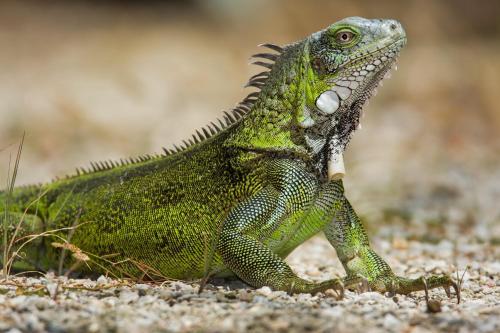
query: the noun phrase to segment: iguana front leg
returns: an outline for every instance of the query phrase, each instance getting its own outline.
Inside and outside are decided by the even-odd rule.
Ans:
[[[450,287],[454,288],[459,303],[460,301],[460,291],[456,283],[448,275],[435,275],[413,279],[396,276],[392,271],[388,264],[377,254],[370,247],[368,238],[362,224],[347,199],[343,197],[343,203],[342,208],[338,213],[336,219],[327,225],[324,230],[326,236],[329,241],[335,248],[338,256],[347,272],[347,276],[345,281],[346,287],[359,281],[359,279],[366,279],[370,288],[374,291],[407,294],[416,291],[424,290],[428,300],[428,290],[434,288],[443,287],[449,297],[450,295]]]
[[[224,222],[218,243],[217,249],[226,267],[233,271],[242,280],[255,287],[268,286],[274,290],[281,290],[293,293],[314,293],[332,289],[343,291],[342,282],[338,279],[331,279],[317,284],[298,277],[284,260],[275,253],[267,246],[263,244],[261,240],[274,231],[288,214],[301,210],[306,211],[315,197],[316,181],[305,172],[300,169],[293,161],[281,161],[271,163],[266,166],[266,180],[269,184],[254,196],[232,209]]]

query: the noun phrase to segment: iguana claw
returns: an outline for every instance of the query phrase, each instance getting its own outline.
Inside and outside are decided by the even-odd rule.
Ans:
[[[429,290],[441,287],[445,290],[446,295],[450,298],[452,297],[450,287],[453,287],[455,294],[457,298],[457,303],[460,303],[461,299],[460,289],[456,282],[453,281],[449,276],[445,275],[433,275],[428,277],[421,277],[414,279],[409,279],[402,277],[397,277],[397,276],[393,278],[395,288],[394,291],[395,293],[404,294],[408,294],[412,292],[417,291],[423,290],[425,293],[426,302],[430,301],[429,300]]]
[[[451,291],[451,287],[454,289],[458,304],[461,300],[460,288],[448,275],[433,275],[429,277],[421,277],[414,279],[410,279],[393,275],[388,277],[380,277],[370,280],[360,276],[356,277],[348,277],[344,278],[344,284],[347,289],[356,289],[361,292],[371,291],[372,290],[380,292],[388,292],[390,297],[394,296],[396,294],[408,294],[415,291],[424,291],[426,302],[429,302],[429,290],[441,287],[445,290],[446,295],[450,298],[452,297]]]

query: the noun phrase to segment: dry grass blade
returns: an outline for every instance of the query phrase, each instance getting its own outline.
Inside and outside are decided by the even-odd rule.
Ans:
[[[15,230],[11,238],[7,248],[7,255],[8,257],[11,252],[13,247],[17,240],[16,238],[29,210],[33,205],[38,203],[43,196],[47,193],[47,190],[46,190],[40,194],[36,199],[29,203],[23,213],[23,214],[20,219],[16,226]],[[10,273],[10,268],[9,266],[7,272]]]
[[[463,282],[465,275],[470,267],[468,265],[463,272],[461,277],[459,276],[459,272],[457,268],[456,272],[457,282],[457,288],[459,296],[462,293]],[[458,294],[457,297],[459,297]]]
[[[75,245],[70,243],[62,243],[54,242],[50,244],[56,248],[60,248],[68,250],[72,252],[74,258],[81,261],[89,261],[90,257],[84,253],[83,252],[82,250]]]
[[[26,245],[35,240],[41,237],[55,237],[61,240],[66,244],[67,240],[57,234],[59,232],[73,229],[89,222],[85,222],[80,224],[73,227],[67,227],[51,230],[36,234],[27,235],[15,240],[14,243],[16,243],[25,240],[10,256],[7,261],[4,265],[4,269],[8,276],[13,263],[16,258],[18,258],[18,254]]]
[[[118,279],[122,278],[124,276],[134,282],[142,282],[146,281],[156,283],[163,283],[177,280],[165,276],[157,269],[139,261],[129,258],[113,262],[107,258],[121,256],[118,253],[100,256],[89,252],[85,252],[81,252],[90,258],[90,262],[100,268],[104,272]],[[128,270],[120,268],[120,266],[128,263],[133,265],[142,272],[141,278],[130,274]],[[122,275],[121,276],[117,276],[116,272]],[[104,262],[104,265],[100,262]]]
[[[7,265],[9,254],[8,239],[9,217],[10,217],[9,212],[10,204],[19,167],[20,160],[25,137],[25,131],[21,138],[20,144],[19,144],[13,171],[12,176],[10,176],[10,165],[11,163],[9,159],[9,164],[7,182],[7,195],[5,201],[5,210],[3,228],[4,237],[3,240],[4,247],[3,260],[3,265],[2,270],[4,279],[8,279],[9,270],[9,266]]]

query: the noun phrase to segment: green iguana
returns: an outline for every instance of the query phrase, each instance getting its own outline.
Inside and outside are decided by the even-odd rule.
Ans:
[[[27,244],[19,253],[22,257],[15,267],[43,270],[72,266],[76,259],[68,254],[61,260],[61,251],[50,244],[63,238],[93,259],[80,269],[136,277],[155,274],[174,279],[197,279],[209,276],[235,276],[254,287],[264,286],[293,293],[315,293],[329,289],[342,290],[364,281],[372,290],[404,294],[443,286],[449,297],[452,286],[459,298],[458,286],[447,275],[413,279],[396,276],[386,262],[371,249],[363,226],[344,194],[342,179],[344,172],[343,153],[352,134],[359,125],[363,106],[393,65],[406,41],[406,34],[398,21],[351,17],[340,21],[298,42],[282,47],[271,44],[262,44],[271,52],[255,54],[255,63],[269,69],[251,77],[247,86],[258,87],[218,124],[211,123],[181,147],[163,154],[140,157],[125,161],[93,163],[91,169],[78,169],[77,174],[43,185],[15,188],[10,197],[8,191],[0,192],[1,211],[8,207],[9,213],[2,213],[2,219],[7,219],[12,234],[20,215],[26,212],[19,235],[54,230],[62,230]],[[348,276],[315,283],[298,277],[284,260],[297,246],[322,231],[334,248]]]

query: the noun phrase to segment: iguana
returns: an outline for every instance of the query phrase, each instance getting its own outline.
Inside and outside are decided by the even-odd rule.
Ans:
[[[21,215],[26,212],[19,235],[61,229],[50,237],[42,237],[25,246],[19,254],[18,266],[42,270],[58,267],[59,262],[67,269],[75,260],[70,254],[61,260],[60,250],[49,245],[62,238],[93,259],[80,269],[137,277],[156,274],[173,279],[198,279],[208,276],[235,276],[254,287],[264,286],[293,293],[317,293],[328,289],[343,290],[364,281],[372,290],[405,294],[443,286],[449,296],[451,286],[459,296],[457,284],[446,275],[412,279],[396,276],[386,262],[371,249],[367,235],[359,218],[344,195],[342,177],[344,173],[343,154],[352,134],[359,125],[363,106],[393,65],[407,40],[404,29],[398,21],[351,17],[342,20],[295,43],[281,47],[273,44],[262,44],[271,51],[254,55],[255,63],[268,69],[251,77],[247,85],[258,88],[218,122],[205,127],[182,146],[158,155],[150,155],[119,162],[92,163],[90,169],[78,169],[76,174],[48,184],[15,188],[7,206],[8,191],[0,193],[1,210],[10,209],[8,214],[2,213],[12,231]],[[335,278],[317,283],[298,277],[284,260],[296,247],[322,230],[334,248],[347,274],[345,278]]]

